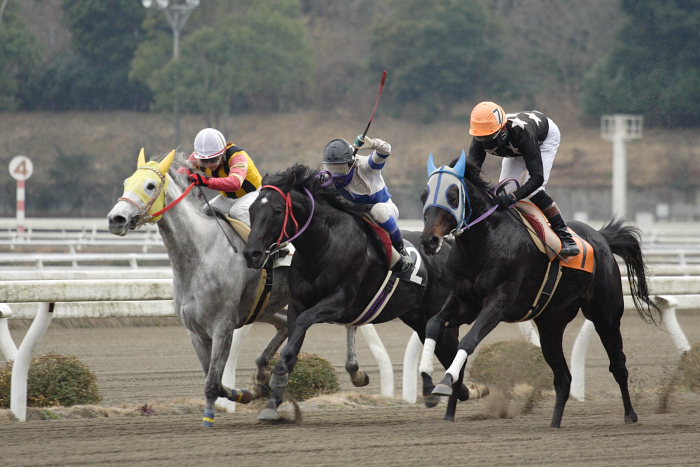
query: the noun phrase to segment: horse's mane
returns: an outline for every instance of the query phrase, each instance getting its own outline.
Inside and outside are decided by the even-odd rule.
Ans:
[[[369,212],[369,206],[348,202],[332,185],[329,187],[323,187],[321,181],[318,176],[318,171],[310,168],[302,164],[295,164],[289,168],[271,175],[266,175],[263,179],[263,185],[273,185],[279,187],[282,191],[287,192],[294,190],[304,192],[304,188],[308,189],[317,201],[325,202],[333,207],[356,217],[361,218]]]
[[[493,185],[481,176],[481,169],[476,165],[470,161],[467,162],[464,178],[477,188],[478,190],[487,195],[489,195],[493,187]],[[450,167],[454,167],[459,159],[460,158],[456,158],[448,164]]]

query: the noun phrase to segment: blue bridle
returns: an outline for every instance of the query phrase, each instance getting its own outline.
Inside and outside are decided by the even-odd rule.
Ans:
[[[466,171],[466,156],[463,150],[458,161],[453,168],[448,166],[435,167],[433,153],[430,154],[428,162],[428,197],[423,209],[423,214],[430,207],[437,207],[447,211],[453,216],[457,225],[453,231],[454,235],[458,235],[490,216],[498,207],[494,206],[470,223],[473,213],[471,201],[464,176]],[[457,206],[451,206],[447,199],[447,191],[453,186],[457,186],[459,190],[459,202]]]

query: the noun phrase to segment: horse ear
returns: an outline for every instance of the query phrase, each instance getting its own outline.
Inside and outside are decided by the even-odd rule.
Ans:
[[[175,154],[175,150],[172,150],[159,164],[159,168],[161,172],[161,173],[166,174],[169,169],[174,159]]]
[[[436,167],[435,165],[433,153],[431,152],[429,156],[427,168],[428,176],[429,176],[438,169]]]
[[[138,168],[146,164],[145,151],[143,147],[142,147],[139,154],[137,164],[137,168]]]
[[[465,152],[466,151],[462,150],[460,157],[454,168],[454,169],[460,176],[464,177],[465,172],[466,168],[466,157]]]

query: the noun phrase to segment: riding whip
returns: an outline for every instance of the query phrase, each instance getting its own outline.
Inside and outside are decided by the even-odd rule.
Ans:
[[[383,70],[379,91],[378,95],[376,99],[374,108],[370,118],[362,134],[363,141],[367,133],[374,117],[378,108],[379,103],[382,95],[388,72],[387,70]],[[355,147],[352,155],[356,155],[359,148]]]

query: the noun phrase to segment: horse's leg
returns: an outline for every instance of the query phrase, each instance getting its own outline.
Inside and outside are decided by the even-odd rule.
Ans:
[[[205,381],[205,389],[206,405],[202,425],[208,427],[213,427],[215,415],[215,403],[218,397],[224,397],[236,401],[240,399],[238,391],[234,393],[231,389],[225,388],[222,384],[222,377],[230,349],[233,331],[233,325],[230,323],[225,323],[218,326],[212,338],[211,353],[211,358]]]
[[[268,385],[270,376],[267,367],[270,361],[282,344],[287,339],[288,333],[287,324],[287,320],[285,316],[278,313],[264,321],[271,324],[276,328],[276,333],[266,347],[256,359],[256,372],[255,381],[261,391]]]
[[[620,388],[625,413],[624,418],[625,423],[636,423],[638,418],[631,402],[628,385],[628,371],[626,365],[626,357],[623,351],[623,342],[620,330],[620,322],[624,307],[624,303],[617,303],[612,306],[609,302],[606,304],[597,303],[591,307],[595,306],[597,310],[614,310],[614,314],[612,318],[605,316],[601,316],[600,312],[596,313],[589,312],[588,306],[584,308],[584,315],[592,321],[609,358],[610,363],[609,370],[613,375]]]
[[[478,315],[473,325],[467,333],[460,341],[456,355],[440,383],[436,385],[432,393],[438,395],[447,396],[451,396],[462,387],[463,373],[469,355],[473,353],[476,347],[498,324],[502,320],[499,311],[496,307],[502,307],[503,299],[493,297],[489,300],[490,304],[486,304]],[[454,420],[454,410],[447,411],[445,415],[445,420]],[[448,410],[450,405],[450,401],[448,401]],[[456,406],[456,401],[452,405]]]
[[[570,395],[571,376],[562,347],[563,333],[570,319],[566,318],[575,316],[579,305],[575,304],[573,308],[554,310],[550,310],[554,315],[535,320],[540,336],[541,349],[545,360],[552,370],[554,379],[553,380],[556,396],[556,400],[550,427],[555,428],[560,427],[564,409]],[[557,321],[551,322],[552,318]]]
[[[359,369],[359,364],[356,357],[355,344],[355,340],[357,328],[353,326],[347,327],[347,346],[346,363],[345,367],[354,386],[359,387],[363,387],[369,384],[369,376],[363,371]]]
[[[289,304],[287,316],[289,333],[287,344],[282,351],[281,356],[273,371],[270,381],[271,392],[269,401],[265,408],[259,413],[258,419],[271,421],[280,419],[277,409],[282,403],[285,390],[289,380],[289,375],[293,370],[295,365],[308,328],[314,324],[321,322],[332,322],[341,319],[343,309],[343,303],[346,295],[340,293],[322,300],[312,307],[300,313],[296,310],[303,310],[302,305],[293,302]]]
[[[419,369],[422,381],[422,390],[425,406],[431,408],[436,406],[439,401],[439,395],[433,394],[434,386],[432,379],[433,365],[433,355],[436,355],[446,369],[452,361],[456,352],[457,342],[457,331],[452,333],[453,337],[446,342],[442,338],[446,327],[450,325],[450,321],[456,320],[456,314],[459,308],[457,297],[452,293],[443,305],[440,311],[429,319],[423,335],[418,331],[419,336],[424,342]]]

